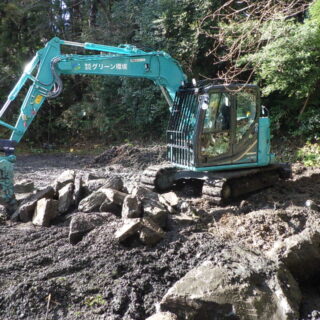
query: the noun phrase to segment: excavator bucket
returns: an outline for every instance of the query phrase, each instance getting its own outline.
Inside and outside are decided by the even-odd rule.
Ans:
[[[14,178],[13,171],[14,163],[16,158],[14,154],[14,150],[16,143],[15,141],[7,140],[0,140],[0,150],[4,155],[0,156],[0,204],[4,205],[7,209],[12,210],[16,203],[14,191]]]

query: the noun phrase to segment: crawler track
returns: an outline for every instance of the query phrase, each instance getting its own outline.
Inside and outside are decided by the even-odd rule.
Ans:
[[[141,178],[142,184],[149,188],[159,191],[165,191],[171,189],[176,182],[186,179],[190,181],[195,179],[203,181],[202,195],[214,203],[219,204],[265,188],[276,184],[279,178],[285,179],[289,178],[291,173],[288,168],[276,165],[265,167],[242,170],[232,171],[214,172],[196,173],[179,169],[171,165],[157,165],[146,168]]]
[[[164,191],[169,190],[174,182],[174,174],[177,170],[178,169],[174,166],[170,165],[156,165],[148,167],[145,171],[144,171],[140,181],[142,184],[149,188],[154,189],[157,191]]]
[[[228,178],[222,179],[210,179],[204,182],[202,193],[203,196],[209,198],[211,202],[218,204],[249,194],[253,192],[258,191],[276,184],[281,176],[278,169],[264,171],[251,173],[249,173],[244,175],[242,174]]]

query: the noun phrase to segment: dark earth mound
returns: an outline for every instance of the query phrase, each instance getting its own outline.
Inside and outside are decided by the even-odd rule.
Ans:
[[[143,169],[148,166],[152,164],[157,164],[162,162],[166,160],[166,147],[163,145],[159,145],[148,147],[138,147],[128,144],[124,144],[126,145],[114,146],[108,149],[101,154],[94,158],[92,165],[107,165],[118,164],[130,167]]]

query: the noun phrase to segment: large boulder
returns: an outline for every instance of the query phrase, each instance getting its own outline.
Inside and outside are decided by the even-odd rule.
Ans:
[[[160,305],[161,310],[173,312],[182,320],[204,320],[227,319],[233,315],[232,319],[261,320],[293,320],[299,318],[299,306],[301,299],[301,295],[298,285],[288,270],[257,254],[237,247],[223,250],[213,257],[213,261],[206,261],[196,268],[190,271],[171,288],[163,298]]]
[[[74,245],[81,241],[84,236],[89,232],[99,226],[106,222],[108,218],[108,214],[98,213],[81,213],[79,212],[73,216],[70,223],[69,232],[69,239],[70,243]]]
[[[44,226],[48,227],[49,226],[51,221],[58,216],[59,212],[58,211],[58,201],[56,200],[43,198],[38,201],[37,204],[32,220],[32,223],[35,225]]]
[[[32,217],[38,201],[43,198],[50,199],[54,198],[54,192],[55,194],[53,187],[49,186],[45,188],[32,195],[24,201],[21,204],[11,217],[11,220],[15,221],[19,219],[19,217],[22,222],[27,222],[32,220]]]
[[[320,223],[316,220],[300,233],[291,236],[283,240],[283,239],[275,242],[273,248],[267,252],[267,256],[276,261],[284,264],[291,272],[296,279],[302,282],[313,281],[314,277],[318,277],[320,266]]]

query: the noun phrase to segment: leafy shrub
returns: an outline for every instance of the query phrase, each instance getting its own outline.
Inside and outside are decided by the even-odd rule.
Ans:
[[[297,151],[297,158],[298,160],[303,162],[305,166],[320,166],[320,144],[318,143],[313,143],[307,142],[304,146]]]

